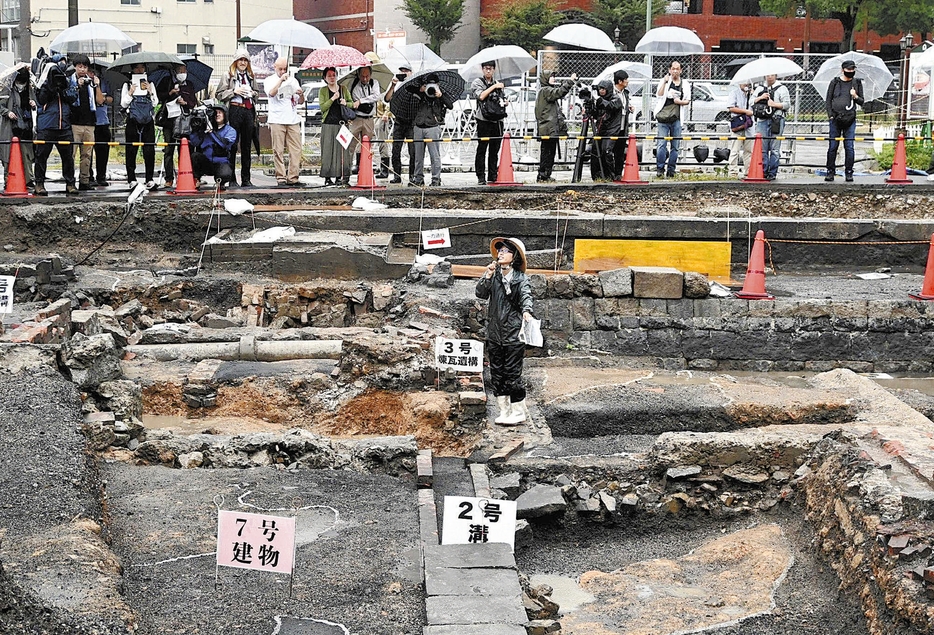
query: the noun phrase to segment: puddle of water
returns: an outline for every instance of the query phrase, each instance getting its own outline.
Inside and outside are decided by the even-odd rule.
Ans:
[[[532,588],[545,583],[554,589],[550,598],[560,606],[562,613],[573,611],[595,600],[595,596],[581,589],[576,579],[565,576],[541,574],[528,576]]]

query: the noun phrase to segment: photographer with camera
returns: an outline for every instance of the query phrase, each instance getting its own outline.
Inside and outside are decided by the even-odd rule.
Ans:
[[[274,159],[274,166],[277,183],[280,187],[297,187],[301,185],[299,179],[302,154],[301,129],[301,118],[298,113],[297,106],[305,101],[304,93],[296,79],[288,73],[288,58],[278,57],[274,64],[274,73],[264,80],[264,90],[268,96],[267,122],[270,130]],[[287,150],[289,158],[288,173],[286,169],[284,155]]]
[[[617,141],[611,138],[619,135],[623,117],[622,112],[622,102],[615,90],[613,82],[609,79],[604,79],[597,86],[597,93],[594,103],[593,115],[594,127],[594,138],[591,151],[591,174],[594,181],[610,181],[614,179],[616,168],[616,155],[615,151]]]
[[[453,108],[454,96],[443,93],[439,85],[437,74],[424,75],[424,82],[414,81],[405,84],[405,88],[417,97],[418,103],[414,120],[414,132],[415,150],[414,165],[410,173],[409,186],[424,186],[424,158],[426,146],[430,157],[432,178],[430,186],[441,186],[441,167],[440,148],[437,142],[441,137],[441,127],[445,119],[446,111]],[[425,139],[432,139],[430,143],[425,143]]]
[[[132,68],[133,80],[124,87],[121,99],[121,107],[127,110],[125,133],[126,144],[126,158],[125,165],[129,187],[131,191],[137,186],[136,175],[137,143],[142,143],[142,153],[144,161],[146,189],[151,190],[157,188],[154,180],[155,164],[155,135],[154,112],[158,101],[154,85],[148,81],[145,64],[137,64]]]
[[[71,122],[71,111],[79,103],[76,85],[69,80],[75,72],[75,68],[67,63],[63,56],[56,55],[40,61],[42,68],[37,85],[37,100],[38,108],[36,140],[44,143],[37,144],[35,152],[35,195],[47,197],[48,193],[44,186],[48,160],[54,146],[58,150],[61,160],[67,195],[75,195],[79,192],[75,185],[74,140]]]
[[[90,182],[91,164],[95,140],[95,128],[97,121],[96,109],[103,105],[104,97],[100,87],[100,79],[93,76],[90,72],[90,60],[86,55],[80,54],[73,57],[72,62],[75,67],[75,73],[70,80],[76,86],[79,102],[72,111],[72,126],[75,145],[74,152],[77,160],[80,156],[79,173],[79,190],[88,191],[92,189]]]
[[[558,137],[568,134],[567,123],[561,109],[561,101],[569,92],[577,80],[576,72],[560,83],[556,79],[554,71],[543,71],[540,80],[541,85],[536,98],[535,111],[539,137],[551,137],[541,140],[540,160],[537,178],[537,182],[553,182],[552,174],[558,143]]]
[[[506,117],[506,106],[508,102],[504,92],[505,84],[493,78],[497,62],[491,60],[481,64],[483,75],[472,82],[470,88],[470,96],[476,100],[474,115],[477,122],[477,131],[478,143],[475,158],[475,170],[479,185],[485,185],[489,182],[495,182],[498,177],[499,153],[503,135],[503,121]]]
[[[762,160],[764,177],[770,181],[776,180],[781,154],[781,141],[778,137],[782,136],[785,124],[785,107],[790,104],[790,94],[788,88],[781,83],[777,81],[777,75],[773,74],[765,76],[765,84],[757,86],[754,92],[753,103],[753,109],[756,120],[756,133],[762,135]]]
[[[31,80],[29,67],[25,65],[18,69],[10,84],[3,83],[0,89],[0,143],[0,160],[4,166],[5,182],[9,172],[10,146],[9,142],[15,136],[23,142],[20,146],[26,185],[31,188],[35,187],[33,166],[34,160],[34,147],[31,141],[34,137],[32,112],[37,108],[36,93]]]
[[[376,104],[382,98],[379,82],[374,78],[370,67],[362,67],[356,70],[356,76],[352,82],[350,88],[352,99],[351,106],[357,116],[347,125],[353,136],[348,150],[355,153],[355,162],[351,174],[358,174],[361,158],[361,147],[359,141],[364,135],[374,140]],[[376,57],[373,53],[366,54],[371,60]]]
[[[191,123],[191,145],[194,149],[191,159],[193,176],[199,184],[202,176],[213,176],[220,190],[225,190],[228,184],[233,178],[233,165],[231,159],[231,152],[236,146],[238,138],[236,130],[227,122],[227,110],[225,106],[218,104],[205,110],[197,109],[193,113]]]

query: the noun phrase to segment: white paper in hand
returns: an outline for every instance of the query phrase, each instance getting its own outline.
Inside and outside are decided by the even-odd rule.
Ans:
[[[353,138],[352,133],[346,125],[342,125],[336,137],[338,141],[344,149],[347,149]]]
[[[543,346],[543,336],[541,330],[541,320],[533,318],[529,320],[523,320],[519,335],[519,339],[527,345],[537,347]]]

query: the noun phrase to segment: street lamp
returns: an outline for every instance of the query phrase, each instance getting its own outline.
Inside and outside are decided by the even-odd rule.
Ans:
[[[913,45],[913,35],[909,32],[899,39],[899,43],[901,54],[900,86],[899,95],[898,129],[896,134],[905,132],[910,104],[910,95],[908,86],[909,82],[908,76],[910,68],[909,56]]]
[[[623,46],[619,38],[620,34],[620,29],[618,25],[614,30],[614,41],[613,43],[616,51],[623,51]]]

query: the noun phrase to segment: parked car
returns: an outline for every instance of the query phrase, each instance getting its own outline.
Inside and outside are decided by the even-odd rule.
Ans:
[[[309,82],[302,85],[302,89],[305,95],[304,110],[306,125],[320,125],[322,118],[318,99],[320,88],[326,85],[322,80],[317,82]]]
[[[533,87],[507,86],[504,90],[508,102],[505,129],[513,135],[535,134],[536,122],[534,111],[537,92]],[[445,120],[445,134],[456,136],[471,137],[475,135],[476,127],[473,111],[476,106],[475,101],[466,90],[455,103],[453,109],[447,112]]]
[[[686,124],[687,131],[693,131],[699,127],[714,131],[719,123],[729,121],[728,98],[719,95],[711,84],[702,82],[691,82],[691,102],[688,109],[688,116]],[[636,110],[635,121],[644,121],[642,114],[643,95],[642,95],[644,84],[631,91],[631,100]],[[657,83],[652,88],[653,92],[650,96],[650,108],[654,101],[654,92],[657,88]]]

